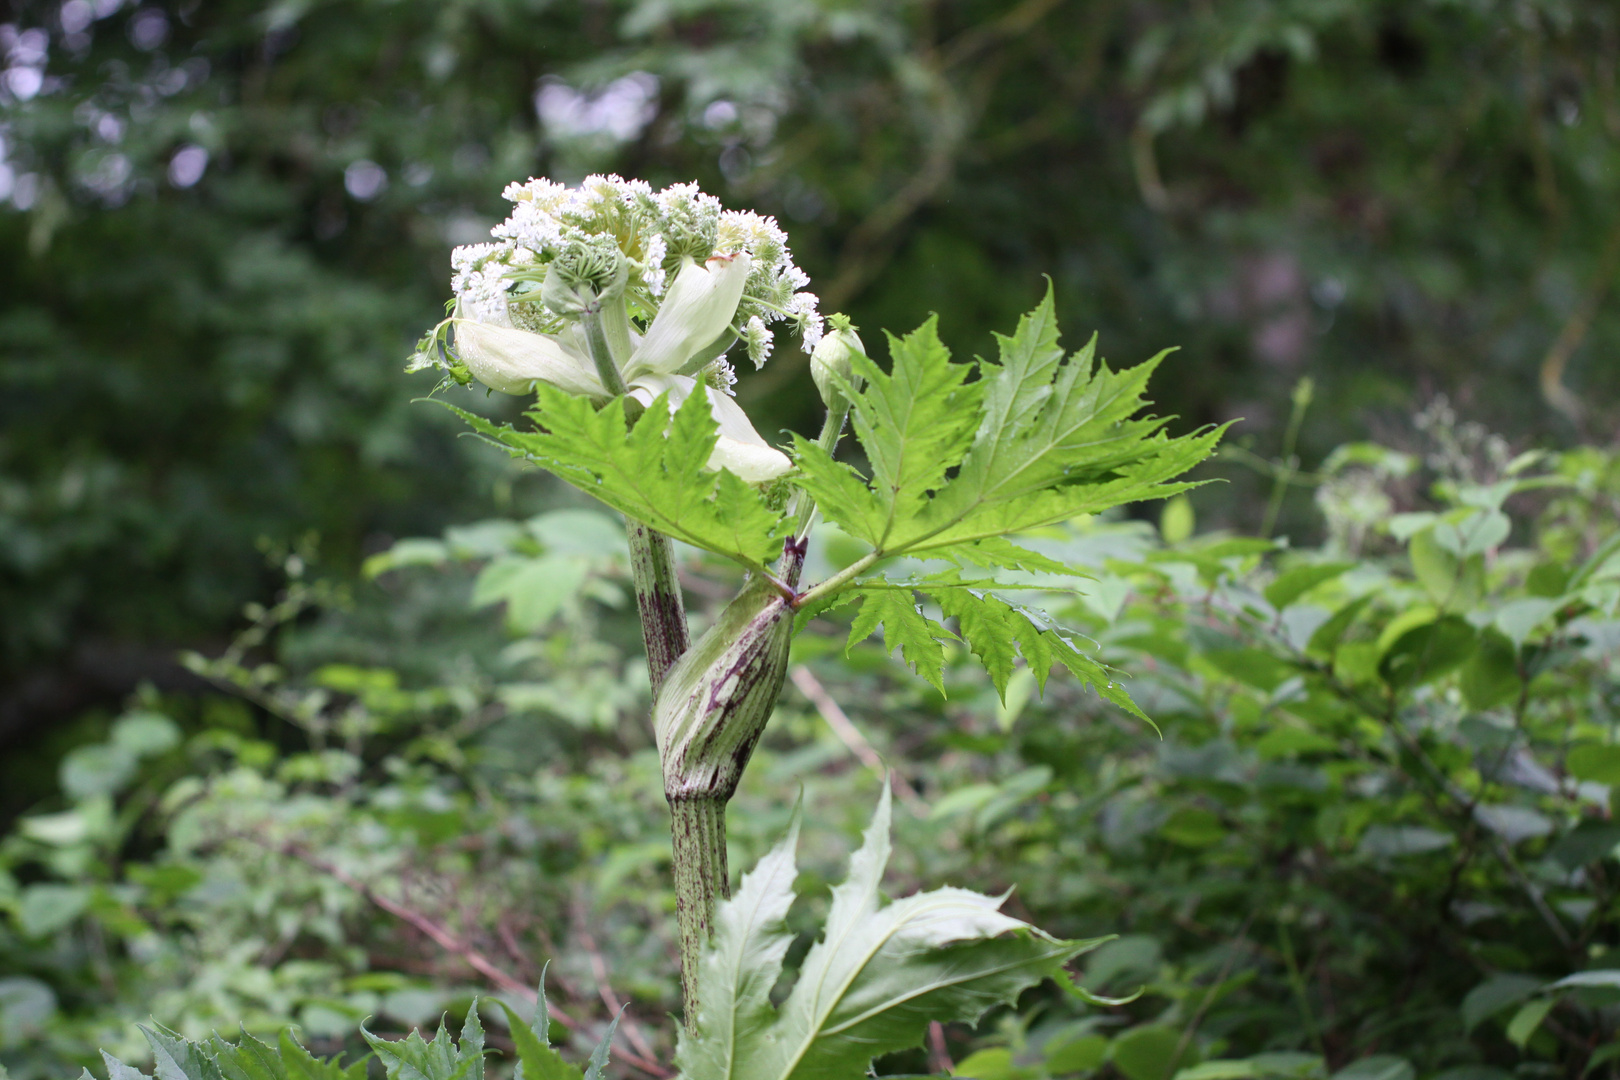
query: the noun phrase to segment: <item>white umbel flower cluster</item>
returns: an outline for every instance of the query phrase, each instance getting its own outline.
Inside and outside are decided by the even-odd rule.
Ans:
[[[510,185],[504,193],[515,208],[492,232],[493,241],[456,248],[452,256],[453,315],[420,344],[414,366],[444,366],[461,382],[476,379],[495,391],[522,395],[542,384],[602,401],[624,392],[648,405],[662,394],[673,408],[704,382],[719,430],[711,467],[728,469],[750,481],[765,482],[789,470],[791,462],[756,433],[730,391],[735,376],[725,354],[740,342],[756,369],[770,356],[774,342],[770,323],[789,322],[810,353],[824,333],[815,295],[802,290],[809,278],[793,262],[785,234],[771,217],[725,209],[694,184],[677,184],[655,193],[646,182],[598,175],[573,188],[543,178]]]
[[[547,267],[574,243],[611,237],[629,261],[628,295],[631,317],[646,326],[656,313],[669,285],[687,261],[701,266],[716,256],[747,254],[750,265],[736,310],[729,322],[735,340],[745,340],[757,367],[770,352],[769,344],[759,348],[757,330],[750,332],[751,319],[768,328],[771,323],[788,320],[799,334],[805,353],[812,351],[824,328],[815,295],[802,290],[809,277],[793,262],[786,235],[773,218],[748,211],[729,211],[694,183],[676,184],[655,193],[647,182],[593,174],[574,189],[543,177],[509,185],[502,194],[515,205],[510,216],[491,231],[495,242],[456,247],[452,255],[453,285],[460,316],[491,325],[551,333],[562,330],[560,319],[540,302],[540,282]]]

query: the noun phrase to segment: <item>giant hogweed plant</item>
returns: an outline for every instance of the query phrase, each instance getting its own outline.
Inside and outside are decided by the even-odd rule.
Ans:
[[[653,718],[671,819],[685,1019],[677,1062],[691,1078],[861,1076],[875,1055],[917,1044],[929,1020],[970,1020],[1060,967],[1082,949],[1000,913],[1000,900],[949,888],[882,905],[877,891],[889,848],[887,795],[833,902],[825,932],[780,1008],[769,1001],[789,939],[783,928],[794,876],[791,836],[730,894],[724,812],[782,688],[794,629],[831,607],[855,605],[850,644],[879,631],[923,677],[940,687],[945,641],[961,638],[1003,692],[1020,658],[1041,682],[1060,664],[1121,708],[1142,716],[1116,678],[1041,610],[1011,601],[997,571],[1068,575],[1070,568],[1010,542],[1007,535],[1186,489],[1182,476],[1213,450],[1218,430],[1171,438],[1161,419],[1139,418],[1146,381],[1162,357],[1117,373],[1094,356],[1094,341],[1072,356],[1060,348],[1051,294],[1001,344],[996,361],[954,362],[931,321],[891,345],[888,371],[871,361],[847,318],[823,320],[774,220],[729,210],[688,184],[655,193],[643,182],[593,176],[575,190],[541,179],[507,189],[515,212],[493,231],[495,243],[458,249],[451,316],[424,339],[416,361],[496,391],[536,396],[522,428],[456,410],[479,434],[625,514],[654,699]],[[779,321],[796,329],[828,412],[818,439],[794,436],[790,456],[768,445],[731,395],[733,350],[762,366]],[[744,586],[700,639],[691,642],[671,544],[674,538],[734,561],[748,571]],[[866,546],[861,557],[825,580],[800,587],[810,525],[818,513]],[[834,456],[846,423],[852,423],[870,475]],[[883,575],[881,564],[900,555],[944,565],[903,579]]]
[[[576,189],[539,179],[507,188],[515,210],[486,243],[456,249],[449,316],[422,339],[411,369],[438,368],[447,381],[533,398],[524,426],[503,425],[454,409],[480,435],[624,514],[653,695],[653,721],[670,812],[685,1016],[675,1063],[689,1080],[861,1078],[877,1055],[917,1045],[930,1021],[971,1021],[1049,975],[1069,984],[1062,965],[1093,943],[1059,940],[999,910],[1004,899],[946,887],[885,904],[878,889],[889,856],[888,792],[833,898],[824,931],[780,1005],[771,1000],[789,944],[796,828],[730,893],[724,813],[783,686],[792,635],[820,612],[853,607],[850,646],[876,633],[942,693],[946,642],[963,641],[1002,693],[1021,663],[1041,685],[1059,665],[1123,710],[1146,720],[1115,676],[1043,610],[1012,598],[1062,587],[1077,571],[1009,540],[1009,535],[1188,489],[1181,477],[1215,448],[1218,429],[1172,438],[1160,418],[1142,417],[1145,383],[1164,355],[1119,372],[1096,357],[1094,340],[1072,355],[1061,349],[1050,292],[989,359],[957,362],[939,339],[934,320],[889,343],[888,370],[868,357],[854,326],[838,314],[824,320],[773,219],[728,210],[690,184],[654,192],[643,182],[592,176]],[[828,412],[816,440],[795,435],[787,454],[763,440],[731,393],[733,352],[762,366],[781,322],[797,334]],[[741,589],[698,640],[691,641],[672,541],[678,540],[735,562],[747,572]],[[443,1034],[406,1054],[377,1044],[392,1079],[453,1080],[482,1071]],[[823,581],[800,584],[812,522],[819,514],[864,546],[862,555]],[[847,424],[869,465],[865,473],[835,456]],[[523,1059],[524,1077],[576,1075]],[[901,558],[921,570],[902,577],[886,570]]]

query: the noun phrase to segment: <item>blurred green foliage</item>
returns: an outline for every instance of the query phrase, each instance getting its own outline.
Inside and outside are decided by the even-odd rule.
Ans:
[[[553,957],[554,1033],[580,1061],[627,999],[620,1051],[667,1062],[676,988],[666,822],[617,525],[467,439],[397,371],[446,296],[447,252],[492,224],[506,180],[614,169],[659,183],[687,179],[782,219],[825,301],[867,327],[910,328],[930,309],[959,353],[984,352],[1052,277],[1062,319],[1099,328],[1111,356],[1182,343],[1158,408],[1193,424],[1247,416],[1221,484],[1165,506],[1159,535],[1144,521],[1079,522],[1024,541],[1096,573],[1051,602],[1125,672],[1163,741],[1057,678],[1042,697],[1016,675],[1003,701],[964,654],[951,655],[941,698],[868,642],[844,659],[836,617],[799,642],[794,681],[732,813],[733,866],[746,866],[782,833],[791,783],[807,793],[796,961],[873,797],[879,756],[905,779],[891,887],[1018,887],[1009,909],[1065,936],[1123,935],[1085,960],[1086,984],[1141,999],[1101,1009],[1046,991],[888,1071],[955,1065],[982,1080],[1094,1074],[1148,1080],[1576,1077],[1616,1070],[1616,589],[1620,470],[1611,448],[1580,442],[1613,430],[1620,328],[1605,297],[1620,260],[1620,14],[1606,0],[828,3],[801,0],[8,2],[0,22],[0,740],[35,740],[5,759],[4,808],[27,811],[0,838],[0,1061],[20,1080],[68,1074],[101,1048],[146,1061],[135,1023],[153,1018],[190,1037],[297,1025],[317,1053],[364,1052],[356,1024],[397,1036],[496,988],[517,1003]],[[741,391],[770,423],[810,431],[816,401],[801,361],[786,352]],[[690,561],[692,596],[716,608],[732,587],[726,568]],[[180,643],[200,648],[193,685],[175,682],[168,659]],[[123,712],[60,722],[145,682]],[[849,546],[824,529],[816,577]]]
[[[1185,357],[1159,404],[1191,424],[1243,416],[1260,452],[1271,453],[1294,378],[1312,372],[1323,400],[1299,444],[1306,461],[1440,389],[1519,443],[1610,424],[1620,328],[1602,302],[1619,258],[1620,17],[1608,0],[1258,0],[1227,4],[1093,0],[832,3],[807,0],[310,0],[119,3],[112,0],[10,0],[0,12],[0,188],[0,675],[4,734],[34,727],[162,671],[163,645],[220,634],[239,599],[271,588],[252,546],[319,533],[327,558],[349,566],[398,537],[536,499],[431,411],[407,407],[414,389],[396,368],[445,295],[447,248],[488,228],[507,180],[611,168],[655,182],[695,178],[727,200],[781,216],[826,303],[870,327],[906,328],[936,309],[946,338],[971,352],[1033,303],[1050,273],[1065,321],[1100,327],[1110,355],[1141,355],[1176,340]],[[777,423],[808,431],[816,420],[801,357],[783,356],[743,393]],[[1240,470],[1236,487],[1199,505],[1226,525],[1254,526],[1259,491]]]
[[[1084,958],[1076,974],[1094,992],[1141,996],[1117,1007],[1088,1004],[1047,985],[973,1030],[949,1028],[934,1050],[890,1057],[880,1072],[922,1073],[955,1059],[957,1075],[985,1078],[1487,1078],[1606,1075],[1620,1058],[1619,832],[1610,805],[1620,778],[1620,459],[1594,448],[1516,456],[1484,429],[1431,409],[1404,450],[1348,443],[1308,478],[1327,538],[1316,548],[1198,529],[1184,506],[1164,514],[1185,535],[1169,543],[1143,522],[1085,519],[1020,537],[1029,548],[1091,572],[1039,598],[1121,670],[1162,738],[1060,675],[1040,695],[1021,669],[1001,697],[963,646],[949,652],[943,697],[872,640],[845,654],[848,615],[826,614],[795,642],[792,682],[731,811],[732,866],[751,865],[786,829],[795,784],[806,807],[790,968],[803,957],[886,764],[897,771],[896,844],[887,887],[896,896],[948,882],[1015,891],[1008,911],[1070,937],[1120,935]],[[0,1059],[18,1080],[66,1074],[101,1047],[135,1062],[148,1055],[134,1025],[152,1019],[194,1040],[241,1024],[262,1039],[295,1022],[315,1053],[363,1052],[356,1025],[392,1038],[494,991],[520,1010],[550,957],[554,1034],[582,1061],[625,1001],[614,1068],[669,1061],[678,988],[667,827],[618,525],[595,510],[563,508],[396,543],[356,583],[283,552],[281,601],[255,608],[232,649],[187,663],[220,689],[215,697],[139,696],[105,735],[62,761],[58,789],[0,842]],[[729,596],[734,570],[689,550],[684,570],[700,622]],[[813,537],[812,581],[858,550],[825,526]],[[534,564],[569,565],[566,575],[527,575]]]

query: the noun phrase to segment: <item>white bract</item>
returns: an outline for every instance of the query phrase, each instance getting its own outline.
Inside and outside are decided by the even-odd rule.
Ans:
[[[764,482],[789,471],[790,461],[761,438],[730,394],[735,376],[725,354],[740,341],[756,368],[771,354],[773,322],[791,321],[808,353],[823,335],[815,296],[801,290],[809,278],[793,263],[786,236],[773,219],[750,212],[727,211],[693,184],[677,184],[656,193],[645,182],[592,175],[575,189],[543,178],[510,185],[503,194],[515,204],[511,216],[492,230],[493,242],[459,247],[452,253],[454,308],[434,340],[448,328],[453,372],[465,381],[469,376],[502,393],[525,395],[542,383],[570,393],[607,401],[621,387],[645,406],[665,392],[673,409],[702,381],[720,429],[710,467],[729,469],[750,482]],[[443,362],[436,346],[423,351],[417,366]]]

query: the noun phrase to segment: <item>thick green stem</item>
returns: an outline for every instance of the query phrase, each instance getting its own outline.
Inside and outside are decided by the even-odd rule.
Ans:
[[[649,676],[655,701],[669,668],[689,646],[690,639],[671,539],[639,522],[626,519],[632,569],[648,662]],[[617,396],[627,392],[612,343],[614,338],[624,336],[623,348],[628,348],[628,328],[622,299],[604,302],[602,309],[582,315],[581,324],[588,350],[607,391]]]
[[[712,916],[718,898],[729,896],[725,825],[725,798],[706,797],[671,799],[674,879],[680,940],[683,1001],[688,1022],[697,1014],[697,967],[712,930]],[[626,518],[632,572],[655,707],[669,671],[691,644],[671,538],[640,522]],[[613,315],[622,310],[622,302],[608,313],[589,313],[581,319],[586,343],[605,388],[615,396],[627,393],[612,341],[622,336],[620,352],[628,350],[628,327],[619,328]]]
[[[717,797],[671,799],[674,879],[681,950],[681,972],[685,1023],[690,1027],[696,1022],[699,1000],[697,986],[700,961],[713,931],[713,914],[719,899],[730,898],[725,819],[726,799]]]
[[[729,895],[726,855],[726,807],[768,720],[786,673],[792,622],[791,608],[773,587],[756,578],[737,596],[668,678],[669,701],[660,700],[657,718],[666,795],[671,808],[675,885],[682,960],[682,983],[685,1023],[694,1024],[699,1013],[698,973],[703,951],[711,936],[717,903]],[[787,542],[780,570],[790,592],[800,578],[805,550],[803,542]]]
[[[669,670],[690,645],[690,636],[671,538],[627,517],[626,521],[631,557],[631,564],[653,696],[655,701]]]

